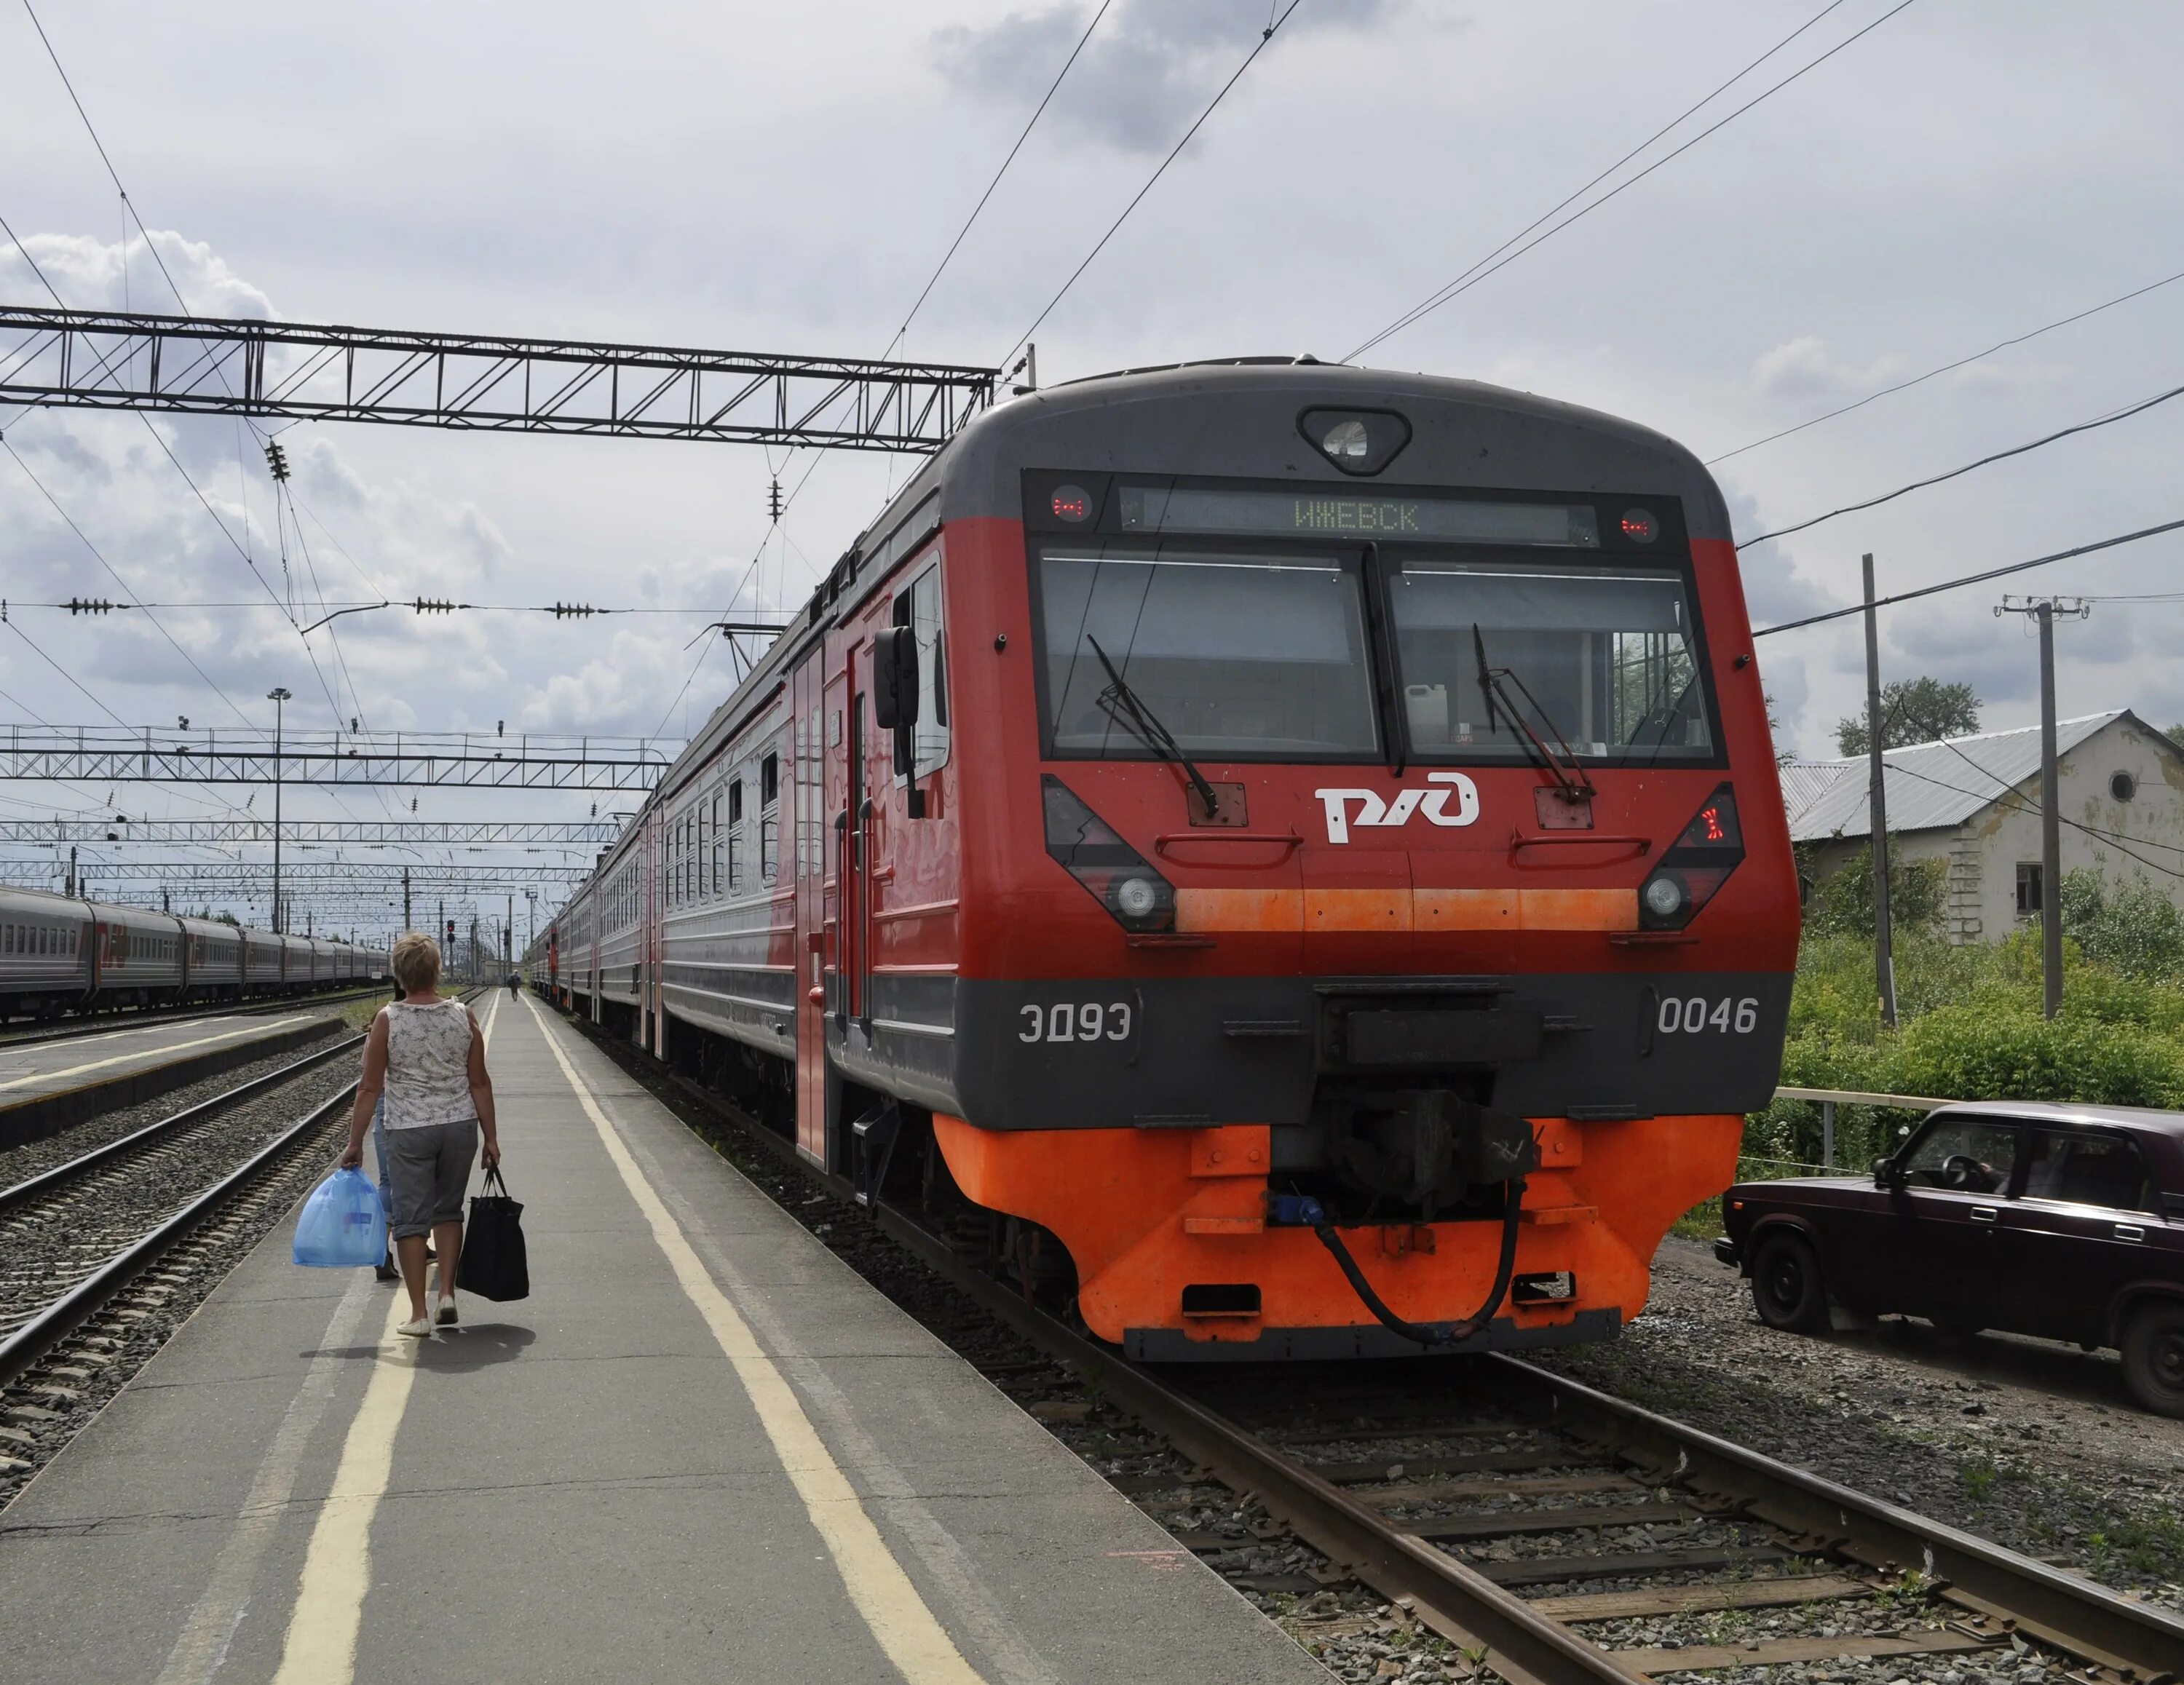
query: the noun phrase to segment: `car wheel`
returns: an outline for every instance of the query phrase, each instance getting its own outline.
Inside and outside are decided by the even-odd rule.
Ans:
[[[2170,1417],[2184,1417],[2184,1304],[2164,1303],[2147,1306],[2136,1312],[2127,1323],[2121,1345],[2124,1376],[2130,1392],[2143,1408]]]
[[[1796,1234],[1779,1233],[1764,1239],[1754,1257],[1752,1280],[1755,1304],[1761,1320],[1770,1327],[1791,1332],[1814,1332],[1825,1328],[1829,1323],[1827,1300],[1816,1255],[1808,1243]]]

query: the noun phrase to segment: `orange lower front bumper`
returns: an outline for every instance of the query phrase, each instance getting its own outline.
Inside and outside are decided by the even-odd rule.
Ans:
[[[1144,1331],[1163,1331],[1195,1343],[1256,1342],[1270,1331],[1366,1327],[1374,1321],[1312,1231],[1265,1224],[1269,1130],[1249,1125],[1178,1130],[985,1131],[937,1114],[936,1138],[959,1187],[976,1204],[1039,1224],[1067,1246],[1078,1273],[1080,1312],[1095,1335],[1117,1343]],[[1701,1115],[1597,1124],[1541,1120],[1543,1167],[1529,1178],[1515,1266],[1518,1274],[1574,1271],[1577,1297],[1552,1304],[1507,1304],[1498,1313],[1522,1336],[1549,1341],[1585,1313],[1612,1310],[1627,1321],[1646,1304],[1652,1254],[1670,1222],[1734,1181],[1741,1118]],[[1499,1223],[1473,1221],[1346,1229],[1342,1236],[1378,1293],[1400,1317],[1418,1323],[1446,1322],[1474,1315],[1493,1282],[1501,1238]],[[1247,1283],[1259,1287],[1260,1312],[1185,1315],[1186,1286]]]

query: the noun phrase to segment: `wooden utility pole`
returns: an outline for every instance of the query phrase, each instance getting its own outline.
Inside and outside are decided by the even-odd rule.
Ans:
[[[2054,620],[2059,614],[2084,618],[2091,610],[2083,600],[2055,598],[2015,599],[2006,597],[1998,610],[2034,615],[2038,627],[2041,692],[2041,778],[2042,861],[2040,904],[2042,944],[2043,1012],[2050,1020],[2059,1015],[2063,998],[2062,950],[2062,871],[2060,861],[2060,805],[2053,640]]]
[[[1880,694],[1874,559],[1869,552],[1862,557],[1867,676],[1867,720],[1869,740],[1869,807],[1875,933],[1876,982],[1882,1022],[1892,1029],[1898,1025],[1893,967]]]

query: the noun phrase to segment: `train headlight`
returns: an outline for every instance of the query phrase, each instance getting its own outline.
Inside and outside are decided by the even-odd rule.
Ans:
[[[1110,893],[1116,911],[1130,922],[1140,921],[1150,916],[1156,909],[1159,898],[1156,887],[1144,876],[1132,876],[1117,881]]]
[[[1175,890],[1159,872],[1058,778],[1045,774],[1042,778],[1045,842],[1048,853],[1125,928],[1137,933],[1166,931],[1174,927]]]
[[[1301,436],[1327,460],[1345,475],[1367,476],[1381,473],[1412,440],[1412,425],[1403,415],[1389,410],[1315,409],[1306,410],[1297,420]]]
[[[1654,919],[1664,922],[1670,920],[1683,909],[1687,898],[1683,885],[1672,876],[1663,874],[1656,876],[1647,881],[1641,892],[1641,898],[1646,912]]]
[[[1640,924],[1646,929],[1679,929],[1687,925],[1704,908],[1744,857],[1741,825],[1733,787],[1726,783],[1718,786],[1662,856],[1659,865],[1639,888]]]

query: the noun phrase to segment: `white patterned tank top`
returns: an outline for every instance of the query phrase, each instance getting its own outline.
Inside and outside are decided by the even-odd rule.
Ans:
[[[388,1055],[385,1091],[385,1128],[393,1131],[473,1120],[477,1115],[469,1091],[468,1065],[473,1032],[468,1009],[460,1000],[448,999],[421,1006],[399,1003],[388,1006]]]

